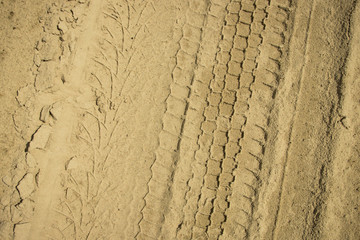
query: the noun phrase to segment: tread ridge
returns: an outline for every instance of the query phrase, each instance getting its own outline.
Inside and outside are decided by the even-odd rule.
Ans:
[[[224,153],[220,162],[220,171],[218,177],[218,183],[216,195],[211,201],[212,207],[210,214],[209,224],[206,228],[207,234],[212,238],[218,238],[222,233],[222,225],[226,220],[225,212],[230,203],[228,197],[231,193],[231,184],[234,180],[234,173],[233,175],[234,167],[235,161],[235,157],[239,152],[241,147],[238,141],[243,133],[243,128],[247,121],[245,112],[247,111],[247,107],[241,112],[234,116],[236,103],[243,101],[247,102],[247,100],[240,96],[241,91],[236,91],[232,104],[232,111],[229,115],[229,126],[239,121],[237,118],[238,115],[242,121],[240,125],[236,128],[240,128],[237,134],[232,133],[229,135],[231,128],[225,129],[226,142],[224,141],[223,149]],[[253,33],[252,31],[244,31],[245,27],[241,19],[241,15],[243,12],[252,14],[250,15],[253,20],[253,10],[250,4],[243,6],[244,0],[241,4],[239,14],[239,25],[237,31],[237,35],[245,38],[247,47],[245,53],[245,57],[240,64],[241,64],[242,68],[239,72],[235,72],[240,78],[241,72],[249,71],[246,67],[245,63],[251,59],[247,56],[251,38]],[[228,63],[228,73],[235,70],[230,69]],[[226,171],[223,170],[226,166],[228,169],[230,164],[230,169]],[[252,25],[254,22],[247,22],[246,24]],[[251,97],[251,91],[249,88],[249,97]],[[230,136],[235,139],[230,142]],[[258,48],[258,45],[250,47]],[[244,7],[249,7],[247,8],[244,12]],[[257,59],[257,54],[253,58]],[[240,84],[239,88],[244,86]],[[253,78],[253,73],[251,73],[251,74]]]
[[[256,71],[253,72],[254,80],[250,87],[251,91],[251,97],[249,100],[249,111],[246,125],[244,127],[244,138],[240,140],[241,152],[236,156],[237,162],[237,168],[234,172],[234,181],[232,185],[232,192],[228,199],[229,206],[225,213],[227,221],[222,226],[223,231],[220,239],[227,239],[235,233],[244,238],[248,237],[248,233],[252,220],[252,215],[253,209],[256,205],[256,190],[258,183],[258,175],[260,170],[266,143],[266,131],[268,123],[268,119],[274,102],[274,92],[277,86],[279,78],[280,70],[279,62],[282,54],[281,50],[285,42],[282,32],[279,39],[269,39],[268,31],[274,33],[272,25],[266,24],[266,20],[272,18],[276,14],[272,11],[280,6],[272,2],[265,8],[266,16],[263,21],[264,26],[264,30],[261,34],[262,40],[260,47],[260,53]],[[239,207],[246,215],[238,214]],[[272,47],[276,48],[275,52],[271,51]],[[241,226],[241,232],[237,226]]]
[[[253,172],[259,170],[261,162],[252,169],[249,169],[246,165],[247,163],[242,153],[248,151],[246,145],[244,147],[244,141],[246,139],[248,131],[246,131],[248,124],[251,124],[251,117],[250,113],[252,98],[254,94],[253,87],[255,82],[254,69],[257,69],[259,62],[256,56],[254,68],[250,72],[252,80],[249,82],[248,87],[250,91],[250,94],[246,101],[249,103],[245,114],[246,116],[246,120],[244,124],[241,128],[243,135],[239,142],[240,152],[235,156],[236,162],[234,172],[232,173],[233,181],[231,185],[232,191],[227,197],[226,202],[228,203],[228,207],[224,213],[224,217],[228,222],[221,222],[221,229],[220,238],[227,239],[226,232],[224,237],[225,228],[229,225],[234,225],[235,222],[238,226],[231,229],[233,235],[234,233],[241,238],[246,238],[248,234],[249,223],[252,216],[253,203],[252,199],[255,188],[253,185],[257,178],[257,172]],[[235,181],[240,178],[238,172],[244,170],[252,177],[254,177],[253,180],[246,184],[244,184],[242,179],[241,179],[243,186],[240,195],[236,192],[234,187],[238,181]],[[229,215],[230,208],[237,208],[236,212],[237,212],[236,216]],[[262,25],[267,15],[267,4],[264,9],[266,13],[263,19],[257,19]],[[263,42],[263,30],[260,34],[261,41],[257,45],[257,49]],[[252,191],[245,191],[246,187],[250,187]],[[255,157],[252,153],[248,153],[249,156]],[[259,54],[261,56],[261,49]]]
[[[199,170],[200,166],[196,159],[197,159],[196,152],[200,147],[200,140],[199,138],[203,131],[200,127],[205,118],[204,113],[204,106],[199,106],[198,102],[202,100],[204,105],[208,104],[206,100],[204,100],[208,94],[209,81],[213,74],[208,72],[207,69],[212,67],[212,60],[204,60],[206,56],[206,52],[213,48],[211,44],[209,47],[206,43],[202,47],[202,51],[198,60],[197,63],[199,67],[197,70],[200,72],[206,73],[206,76],[201,77],[197,73],[194,77],[194,91],[191,91],[189,108],[198,115],[197,120],[190,119],[186,119],[192,121],[197,121],[196,127],[201,130],[196,133],[196,149],[192,150],[191,158],[196,160],[194,161],[188,162],[192,169],[192,174],[188,178],[186,182],[186,187],[185,191],[182,195],[177,197],[178,199],[174,198],[175,206],[171,209],[172,211],[168,217],[172,216],[170,217],[172,222],[175,214],[180,215],[176,224],[177,228],[172,230],[177,232],[171,235],[166,235],[167,238],[174,236],[174,238],[179,239],[190,239],[189,233],[190,235],[189,228],[192,226],[188,219],[188,215],[186,209],[190,203],[188,195],[193,185],[194,177]],[[203,36],[202,38],[206,38],[207,35],[206,32],[209,28],[216,32],[216,28],[212,26],[210,21],[209,16],[211,16],[212,6],[221,6],[216,4],[211,3],[209,7],[209,12],[206,18],[207,23],[204,29]],[[176,211],[175,209],[183,209],[183,211],[179,210]],[[180,202],[179,198],[185,200]],[[214,42],[215,47],[216,42]],[[197,164],[199,167],[196,167]]]
[[[199,146],[195,153],[195,157],[194,155],[195,160],[191,165],[193,170],[192,171],[192,175],[189,181],[189,186],[185,194],[186,202],[185,206],[183,204],[184,219],[178,227],[177,238],[185,239],[189,239],[192,237],[188,235],[192,233],[187,229],[191,228],[192,223],[191,216],[193,211],[190,210],[190,217],[187,213],[187,209],[192,208],[191,201],[188,200],[192,197],[191,191],[192,192],[194,187],[193,185],[196,178],[195,177],[200,173],[201,175],[198,168],[203,165],[202,164],[200,160],[198,158],[199,149],[201,148],[201,139],[200,141],[201,136],[204,136],[204,129],[201,129],[201,131],[199,135],[197,145]],[[214,75],[214,67],[212,67],[211,79]],[[205,118],[204,114],[202,109],[202,115],[203,113],[202,120],[200,121],[204,122]],[[210,86],[210,82],[205,80],[204,84]],[[203,97],[206,98],[209,93],[208,92],[203,94]],[[208,15],[209,17],[213,16],[210,12]],[[212,63],[210,63],[209,66],[212,66]],[[207,100],[207,105],[209,105],[209,103]],[[201,58],[200,60],[200,66],[201,64]],[[198,170],[195,171],[195,169],[198,169]],[[195,166],[198,165],[198,167]]]
[[[171,166],[166,166],[169,170],[167,178],[174,181],[175,170],[179,169],[177,165],[180,159],[180,151],[182,144],[182,139],[186,138],[185,134],[189,123],[185,121],[189,108],[189,99],[191,95],[191,91],[181,97],[179,99],[170,87],[169,94],[165,101],[166,105],[164,116],[170,113],[170,115],[175,116],[181,121],[180,126],[176,134],[170,133],[168,129],[175,130],[166,124],[163,117],[162,129],[159,135],[159,147],[166,149],[172,155],[168,156],[172,161],[167,160]],[[200,44],[197,44],[195,53],[186,52],[180,42],[187,39],[187,33],[184,29],[184,27],[193,31],[200,31],[199,37],[195,42],[201,42],[201,37],[205,22],[205,18],[203,14],[195,12],[188,8],[186,14],[187,19],[182,28],[182,36],[179,41],[179,48],[176,54],[176,63],[172,75],[172,79],[175,81],[170,85],[172,86],[176,85],[184,88],[191,88],[194,82],[194,65],[197,60],[197,57],[200,51]],[[141,211],[142,217],[138,224],[140,227],[140,231],[136,234],[135,238],[139,238],[142,232],[146,232],[148,236],[152,236],[154,238],[158,238],[163,229],[162,226],[165,220],[165,213],[168,211],[163,207],[165,206],[164,201],[168,202],[172,199],[164,195],[171,190],[171,181],[169,181],[166,187],[156,195],[163,200],[160,206],[152,207],[152,202],[147,200],[147,196],[152,192],[149,188],[144,197],[145,204]],[[152,226],[146,226],[144,223],[144,228],[141,227],[144,221],[150,222],[147,218],[153,218],[153,216],[146,217],[144,214],[147,208],[153,208],[162,213],[159,217]],[[152,181],[156,181],[157,176],[154,176],[153,167],[157,162],[165,161],[163,159],[156,156],[154,162],[150,168],[152,173],[148,183],[148,187]],[[202,24],[197,26],[192,25],[187,22],[192,18],[197,17],[201,19]]]
[[[219,143],[216,136],[212,138],[209,148],[212,156],[208,156],[209,158],[206,164],[206,169],[203,182],[197,202],[198,212],[195,216],[195,222],[192,233],[194,237],[214,237],[211,233],[209,234],[208,230],[211,223],[211,216],[213,213],[214,200],[216,196],[216,190],[220,183],[221,163],[217,168],[219,172],[214,174],[210,172],[210,163],[214,164],[216,162],[215,167],[220,162],[225,154],[225,143]],[[220,96],[219,102],[215,104],[220,118],[231,118],[233,111],[232,100],[225,100],[225,96],[223,93],[224,85],[222,85],[217,90],[212,84],[214,92],[220,92],[219,96]],[[227,34],[231,28],[233,30],[231,35],[232,41],[231,46],[226,51],[229,55],[234,47],[234,38],[238,28],[234,26],[240,22],[239,18],[238,16],[236,21],[228,19],[227,23],[223,29],[223,34]],[[202,200],[204,187],[205,185],[208,192],[209,188],[213,189],[212,195],[215,195],[207,202],[212,206],[209,213],[204,214],[204,207],[200,206],[200,202],[205,205],[207,200]],[[226,79],[226,76],[230,68],[230,63],[234,61],[232,58],[225,58],[225,70],[221,78]],[[217,131],[223,135],[222,137],[227,143],[228,137],[226,133],[227,128],[220,130],[215,130],[215,135]],[[214,155],[214,146],[216,146],[219,152],[223,152],[220,157]],[[213,179],[215,186],[211,187],[208,183],[208,178]],[[227,8],[227,14],[226,18],[230,17],[231,4]],[[215,122],[217,122],[217,126],[222,126],[221,122],[219,122],[219,118],[215,117]],[[217,58],[219,65],[222,60],[218,51]],[[221,106],[228,106],[224,113]],[[236,72],[232,75],[239,77],[240,73]],[[211,81],[213,82],[217,80],[216,73],[214,73],[215,78]],[[235,61],[235,63],[241,64],[241,59],[239,63]],[[223,37],[224,41],[229,41],[227,40]],[[209,103],[207,108],[211,107]],[[229,109],[231,113],[228,113]]]

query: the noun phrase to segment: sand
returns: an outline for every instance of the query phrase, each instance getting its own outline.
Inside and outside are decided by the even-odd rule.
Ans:
[[[360,2],[353,0],[105,0],[1,0],[0,5],[0,136],[0,239],[30,240],[53,239],[217,239],[360,239],[360,24]]]

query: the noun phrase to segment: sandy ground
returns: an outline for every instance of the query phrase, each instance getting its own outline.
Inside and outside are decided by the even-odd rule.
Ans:
[[[360,239],[360,26],[360,3],[354,0],[113,0],[0,0],[0,123],[0,176],[0,239],[165,239]]]

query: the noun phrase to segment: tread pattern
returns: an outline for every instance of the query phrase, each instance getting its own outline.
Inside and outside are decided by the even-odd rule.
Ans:
[[[248,237],[248,231],[252,221],[253,208],[256,204],[256,190],[258,183],[258,178],[266,143],[266,131],[269,120],[269,116],[274,102],[273,98],[280,78],[280,63],[282,55],[282,49],[286,41],[284,33],[286,30],[286,22],[288,18],[288,13],[289,1],[271,1],[271,3],[263,5],[263,7],[257,6],[257,9],[264,9],[263,18],[258,18],[254,13],[253,18],[261,20],[258,22],[263,25],[264,30],[260,33],[261,43],[259,56],[256,60],[256,69],[251,72],[253,80],[250,86],[250,95],[248,99],[249,108],[245,124],[243,127],[243,136],[240,141],[241,151],[236,156],[236,169],[233,173],[234,179],[231,185],[232,191],[228,198],[228,208],[225,212],[226,220],[222,225],[222,231],[221,239],[228,239],[232,236],[236,236],[244,238]],[[243,80],[240,76],[240,85]],[[262,2],[258,1],[255,4]]]
[[[121,115],[128,113],[131,117],[132,113],[122,110],[131,97],[131,88],[144,88],[133,81],[128,81],[135,78],[132,74],[136,70],[137,64],[142,63],[141,53],[136,47],[144,38],[146,31],[146,23],[155,11],[154,5],[149,1],[114,1],[108,0],[103,2],[97,30],[97,41],[91,52],[90,72],[87,79],[94,96],[92,108],[88,109],[82,117],[76,135],[81,137],[81,142],[75,159],[71,160],[74,164],[87,167],[79,167],[69,168],[65,176],[65,194],[61,208],[65,210],[66,216],[73,216],[73,226],[66,228],[70,235],[82,239],[88,238],[90,234],[92,238],[133,238],[137,231],[133,227],[138,216],[134,209],[138,208],[140,198],[136,195],[142,192],[142,180],[128,175],[121,176],[119,181],[130,182],[130,178],[134,179],[132,185],[120,185],[112,181],[121,169],[132,171],[131,161],[126,161],[127,157],[117,152],[117,144],[124,140],[119,138],[120,128],[123,134],[126,130],[120,127],[125,118]],[[145,152],[137,157],[146,159]],[[120,224],[117,220],[120,213],[122,220]],[[122,197],[125,191],[126,197]]]
[[[231,193],[230,186],[233,180],[233,170],[235,166],[235,157],[240,149],[239,140],[244,132],[242,128],[246,121],[245,113],[249,106],[246,100],[251,93],[249,88],[253,77],[252,71],[255,66],[255,60],[258,53],[257,48],[260,42],[257,38],[257,33],[250,34],[250,30],[254,5],[250,2],[242,1],[229,6],[230,11],[236,9],[238,13],[236,22],[227,21],[223,31],[223,45],[221,45],[221,50],[217,56],[218,60],[216,68],[219,74],[215,76],[213,83],[220,80],[226,83],[221,85],[217,84],[212,85],[212,92],[220,95],[220,99],[217,105],[217,118],[212,120],[216,122],[217,128],[211,133],[213,136],[212,142],[209,148],[210,156],[208,156],[207,169],[204,179],[204,186],[198,201],[198,211],[193,234],[195,238],[218,238],[222,230],[221,226],[225,219],[225,211],[228,206],[227,196]],[[242,76],[247,79],[246,83],[249,85],[239,83],[238,79]],[[231,16],[235,17],[229,14],[226,19]],[[223,58],[224,55],[228,57]]]
[[[162,234],[161,227],[165,220],[164,216],[167,211],[168,204],[171,199],[168,197],[171,187],[176,187],[183,188],[176,184],[170,185],[174,177],[174,170],[178,169],[182,172],[182,164],[178,163],[179,159],[189,159],[184,154],[191,157],[191,151],[194,152],[193,146],[190,145],[184,146],[183,139],[187,139],[196,144],[196,140],[199,126],[196,126],[196,122],[187,121],[188,115],[192,116],[194,120],[197,119],[196,109],[192,105],[192,92],[197,83],[194,81],[194,77],[200,70],[194,69],[200,49],[200,44],[203,33],[203,27],[205,23],[205,17],[204,13],[207,8],[207,2],[202,0],[195,3],[188,3],[184,23],[181,27],[181,35],[179,38],[179,47],[175,56],[176,61],[172,76],[173,81],[170,86],[170,92],[165,101],[166,105],[166,110],[163,119],[162,129],[159,135],[159,147],[156,152],[155,160],[151,168],[152,174],[148,184],[148,191],[144,197],[145,205],[141,211],[142,217],[139,223],[140,230],[136,237],[137,239],[150,238],[157,239]],[[202,102],[200,101],[196,106],[201,108]],[[186,170],[183,176],[187,176]],[[168,237],[170,233],[164,234]],[[176,197],[177,201],[182,200]],[[178,216],[174,216],[176,221]]]
[[[124,92],[129,88],[127,80],[132,77],[131,73],[134,69],[134,61],[138,61],[139,53],[135,51],[137,42],[143,40],[144,24],[154,11],[151,3],[141,1],[125,2],[115,2],[110,0],[102,2],[102,6],[98,8],[99,14],[99,20],[91,33],[96,35],[87,56],[90,72],[85,71],[86,87],[92,89],[84,94],[85,101],[80,104],[82,108],[79,115],[79,123],[72,137],[77,146],[73,156],[66,162],[64,172],[62,176],[62,184],[63,194],[57,204],[54,216],[54,225],[53,238],[83,239],[88,238],[111,238],[118,237],[125,238],[126,233],[131,235],[130,224],[118,226],[116,209],[121,209],[124,218],[129,222],[133,214],[131,207],[129,211],[122,206],[136,205],[136,197],[131,196],[124,201],[120,200],[120,187],[125,188],[128,193],[133,194],[137,193],[137,187],[142,184],[135,182],[135,191],[129,186],[120,186],[109,180],[109,175],[115,175],[113,169],[121,169],[125,166],[113,156],[119,142],[118,133],[120,126],[120,109],[128,99]],[[71,33],[64,36],[64,51],[68,51],[71,59],[73,46],[71,44]],[[73,9],[69,12],[75,15],[80,13],[78,9]],[[130,162],[124,168],[130,169]],[[130,81],[131,87],[136,87]]]
[[[194,202],[189,195],[195,186],[199,186],[194,180],[196,175],[202,173],[202,167],[197,161],[198,157],[196,154],[201,146],[200,141],[200,137],[202,133],[201,124],[205,120],[204,111],[207,104],[206,97],[210,91],[209,86],[210,81],[213,77],[213,65],[215,60],[210,57],[215,55],[218,43],[216,36],[220,37],[221,24],[225,14],[224,8],[226,5],[226,1],[223,1],[221,6],[213,2],[207,6],[207,14],[205,18],[205,24],[202,30],[200,48],[197,58],[195,73],[193,77],[192,91],[190,93],[188,105],[188,111],[185,120],[183,137],[179,147],[180,157],[174,176],[173,184],[171,189],[173,196],[169,204],[171,207],[165,217],[165,221],[161,237],[173,239],[188,239],[191,233],[191,223],[192,219],[187,218],[193,213]],[[212,35],[211,42],[203,41]]]
[[[190,93],[189,116],[186,116],[184,126],[190,119],[196,127],[192,127],[193,139],[197,138],[197,145],[184,138],[178,148],[180,152],[178,168],[174,169],[174,183],[171,190],[173,197],[170,201],[170,212],[165,216],[173,222],[171,227],[166,220],[161,236],[185,239],[216,239],[220,237],[226,239],[236,236],[246,238],[251,221],[262,158],[265,150],[266,136],[266,130],[275,92],[279,78],[280,62],[282,55],[281,49],[285,41],[283,33],[286,29],[284,23],[288,17],[285,2],[271,4],[267,1],[232,1],[224,6],[212,3],[209,7],[209,12],[207,18],[207,24],[212,24],[211,19],[222,17],[225,24],[221,30],[221,39],[218,45],[218,51],[214,60],[205,55],[207,51],[203,47],[197,65],[204,68],[214,66],[212,71],[204,78],[194,78],[193,89]],[[205,46],[207,42],[200,42],[201,46]],[[185,165],[191,165],[191,172]],[[182,148],[187,154],[182,155]]]
[[[132,134],[121,127],[123,121],[131,121],[128,117],[121,118],[118,114],[134,114],[126,108],[126,101],[137,101],[125,94],[126,90],[136,87],[142,91],[146,87],[137,85],[135,72],[143,72],[137,65],[152,59],[150,55],[143,61],[143,55],[136,50],[136,44],[142,44],[148,31],[146,23],[156,12],[156,5],[152,1],[128,0],[117,1],[107,0],[102,2],[100,21],[96,25],[96,42],[87,56],[90,72],[85,74],[87,88],[82,93],[78,126],[71,136],[78,145],[72,156],[66,161],[61,183],[62,195],[55,203],[57,209],[49,214],[55,219],[52,226],[56,230],[50,238],[77,239],[97,238],[174,239],[246,239],[249,235],[249,230],[254,223],[253,212],[256,205],[260,171],[266,146],[267,130],[277,88],[282,72],[283,50],[288,41],[287,37],[290,0],[197,0],[178,3],[180,15],[174,29],[172,41],[176,42],[177,47],[171,71],[171,82],[167,87],[162,106],[152,106],[163,110],[158,132],[150,129],[155,126],[149,126],[143,131],[153,135],[159,133],[157,141],[149,149],[142,149],[137,157],[146,170],[142,176],[130,176],[126,171],[137,172],[125,155],[119,160],[114,153],[118,145],[128,140],[123,135]],[[29,225],[23,224],[34,207],[32,196],[38,188],[39,169],[32,155],[33,149],[45,149],[60,107],[56,103],[42,108],[40,118],[43,122],[34,134],[27,150],[25,171],[20,165],[14,187],[16,200],[11,207],[14,234],[29,231]],[[81,24],[80,10],[71,5],[65,12],[73,21],[56,23],[55,30],[52,22],[44,24],[44,28],[53,35],[58,34],[63,41],[55,52],[47,50],[60,43],[40,43],[44,50],[35,55],[34,64],[39,72],[36,76],[33,91],[44,92],[50,91],[67,81],[69,73],[50,77],[45,74],[58,67],[51,61],[58,58],[71,62],[74,52],[72,29]],[[116,176],[123,168],[125,173],[118,180],[128,182],[134,181],[132,185],[124,186],[110,181],[109,174]],[[124,219],[119,225],[118,216]],[[56,55],[61,49],[61,58]]]

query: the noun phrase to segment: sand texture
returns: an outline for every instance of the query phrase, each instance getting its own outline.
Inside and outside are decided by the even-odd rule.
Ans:
[[[352,0],[0,0],[0,196],[0,240],[31,240],[54,239],[69,240],[102,239],[121,240],[142,239],[181,240],[254,240],[287,239],[360,240],[360,1]]]

